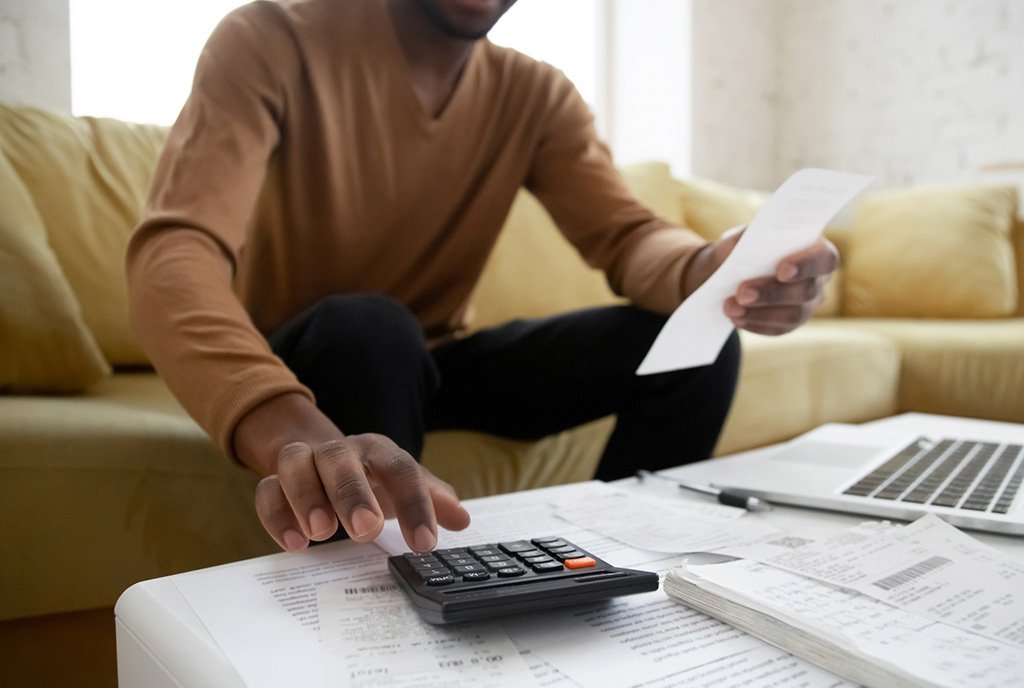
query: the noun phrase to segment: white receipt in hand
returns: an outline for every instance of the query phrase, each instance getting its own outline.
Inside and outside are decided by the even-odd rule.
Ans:
[[[655,340],[636,373],[645,375],[706,365],[714,362],[733,328],[732,323],[723,312],[723,304],[745,280],[774,274],[778,263],[781,259],[814,243],[830,220],[872,182],[873,177],[843,172],[809,168],[796,172],[779,187],[749,224],[733,251],[716,271],[675,310]]]

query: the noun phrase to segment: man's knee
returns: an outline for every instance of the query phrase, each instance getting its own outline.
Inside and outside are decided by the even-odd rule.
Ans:
[[[339,356],[356,357],[360,360],[382,360],[397,364],[400,360],[412,358],[418,360],[427,353],[420,324],[408,309],[393,299],[377,294],[354,294],[328,296],[316,305],[304,337],[307,346]]]

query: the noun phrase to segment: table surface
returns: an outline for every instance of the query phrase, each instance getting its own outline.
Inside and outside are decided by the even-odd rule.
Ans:
[[[137,685],[152,688],[167,686],[196,686],[243,687],[244,683],[227,658],[174,584],[175,575],[137,583],[124,593],[115,607],[119,675],[119,685],[126,688]],[[863,516],[777,506],[770,511],[749,514],[783,530],[794,530],[813,536],[825,537],[867,519]],[[867,424],[870,428],[897,434],[907,432],[904,428],[924,423],[951,433],[981,431],[989,422],[916,414],[905,414]],[[1024,561],[1024,538],[971,532],[972,536],[1010,556]],[[727,460],[754,460],[778,447],[765,447],[732,456]],[[663,472],[683,479],[694,464]],[[643,486],[633,479],[620,481],[621,486],[630,490],[644,490]],[[686,493],[681,498],[699,501],[708,498]],[[223,567],[239,566],[248,562],[236,562]],[[280,553],[269,557],[286,557],[291,555]]]

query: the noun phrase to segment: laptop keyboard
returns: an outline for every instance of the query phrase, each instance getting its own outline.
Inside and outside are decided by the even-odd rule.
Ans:
[[[935,442],[920,438],[895,454],[843,492],[847,495],[917,504],[924,504],[1002,514],[1007,513],[1024,479],[1024,444],[1006,444],[958,439],[945,439]]]

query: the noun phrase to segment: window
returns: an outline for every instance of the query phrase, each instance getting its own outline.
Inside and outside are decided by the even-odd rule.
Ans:
[[[203,45],[220,19],[232,9],[244,3],[237,0],[177,0],[168,3],[151,0],[70,0],[72,83],[72,110],[77,115],[109,116],[134,121],[169,125],[175,118],[189,93],[195,64]],[[511,8],[491,33],[492,40],[551,63],[563,70],[575,83],[592,108],[598,103],[598,7],[602,0],[522,0]]]
[[[490,39],[555,65],[571,78],[596,115],[599,131],[608,139],[620,163],[651,159],[667,160],[676,174],[688,175],[690,163],[690,3],[674,0],[519,0],[493,30]],[[189,92],[196,59],[213,28],[241,0],[70,0],[72,79],[72,109],[75,114],[107,116],[134,121],[167,124],[174,120]]]

